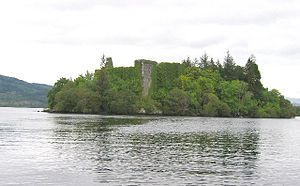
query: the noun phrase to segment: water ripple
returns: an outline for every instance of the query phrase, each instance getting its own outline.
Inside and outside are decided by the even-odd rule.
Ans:
[[[299,119],[284,120],[266,119],[243,119],[179,117],[141,117],[56,114],[37,113],[35,109],[24,109],[0,108],[0,185],[75,185],[79,184],[84,185],[251,185],[298,185],[300,181],[298,174],[300,170],[300,130]]]

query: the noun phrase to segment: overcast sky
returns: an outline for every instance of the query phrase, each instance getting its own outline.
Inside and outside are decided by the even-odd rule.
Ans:
[[[179,62],[188,56],[192,58],[199,57],[206,51],[209,56],[222,61],[228,49],[238,65],[244,65],[251,54],[255,55],[262,74],[262,81],[266,87],[279,89],[285,96],[294,97],[300,97],[300,65],[299,61],[300,53],[300,1],[286,0],[149,0],[15,0],[4,1],[0,0],[0,74],[19,78],[29,82],[52,84],[61,77],[74,77],[99,67],[100,58],[103,53],[107,56],[112,56],[115,66],[132,66],[135,59],[142,58],[163,61]]]

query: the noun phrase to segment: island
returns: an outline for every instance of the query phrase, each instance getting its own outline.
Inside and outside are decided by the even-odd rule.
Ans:
[[[62,78],[58,80],[48,94],[48,104],[50,112],[69,113],[114,114],[134,115],[138,114],[153,115],[186,116],[221,117],[240,117],[263,118],[290,118],[295,117],[295,109],[291,103],[278,90],[274,89],[270,90],[262,85],[261,80],[261,76],[254,54],[249,57],[244,67],[237,65],[231,55],[228,51],[222,64],[217,60],[212,59],[205,53],[199,58],[192,59],[188,58],[179,63],[162,62],[158,63],[156,61],[141,59],[135,61],[133,67],[114,67],[112,58],[102,55],[100,67],[93,73],[88,72],[84,75],[81,75],[75,79]]]

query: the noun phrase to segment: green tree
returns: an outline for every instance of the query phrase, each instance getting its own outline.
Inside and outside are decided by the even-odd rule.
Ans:
[[[95,74],[94,82],[96,89],[96,90],[99,95],[99,99],[102,101],[100,111],[106,113],[108,112],[108,92],[110,87],[108,75],[107,69],[103,68],[101,69],[96,71]]]
[[[229,52],[228,50],[227,53],[224,59],[222,74],[224,79],[227,80],[235,80],[234,72],[235,68],[235,63],[233,58]]]
[[[230,116],[230,110],[229,106],[225,103],[220,101],[218,97],[214,94],[213,93],[209,93],[204,95],[203,115],[204,116],[215,117],[219,116],[223,117],[227,117]]]
[[[280,93],[278,90],[274,89],[273,88],[270,92],[266,89],[264,89],[261,94],[260,107],[258,117],[269,117],[278,118],[276,117],[286,118],[284,117],[290,118],[295,116],[295,111],[290,101],[286,100]]]
[[[74,112],[81,113],[94,113],[92,114],[100,113],[101,104],[100,95],[90,89],[86,88],[78,88],[76,93],[77,99],[78,100],[76,105],[74,109]]]
[[[78,100],[77,91],[76,87],[72,81],[70,81],[55,95],[55,99],[56,105],[55,103],[54,110],[57,112],[65,112],[70,113],[75,112],[75,108],[77,104]]]
[[[48,92],[48,105],[50,109],[53,109],[54,107],[57,103],[55,99],[57,93],[60,92],[65,85],[71,81],[65,78],[60,78],[54,85],[52,89]]]
[[[261,76],[260,72],[256,63],[256,59],[254,55],[251,55],[248,59],[248,60],[245,66],[245,82],[247,82],[249,86],[250,91],[252,91],[255,97],[255,98],[259,99],[261,95],[263,88],[262,84],[260,80],[261,80]]]
[[[101,58],[100,59],[100,69],[105,67],[106,63],[106,58],[104,54],[103,54]]]
[[[109,113],[116,114],[134,114],[138,113],[139,110],[138,105],[138,98],[134,92],[128,89],[124,89],[126,90],[115,91],[117,90],[110,90],[108,98],[109,106]]]
[[[280,109],[281,107],[280,113],[280,117],[283,118],[291,118],[296,116],[296,110],[293,106],[289,100],[287,100],[282,96],[280,96]]]
[[[182,64],[186,66],[187,67],[192,67],[194,65],[192,61],[188,56],[186,60],[185,58],[182,62]]]
[[[225,81],[221,83],[221,100],[227,104],[231,108],[232,116],[239,117],[240,115],[241,117],[244,112],[242,112],[243,105],[248,98],[246,97],[247,95],[247,90],[248,88],[246,83],[238,80],[234,80],[232,81]]]
[[[180,89],[176,88],[172,90],[171,90],[165,99],[163,103],[163,114],[168,115],[188,115],[190,111],[189,110],[190,99],[187,93]]]
[[[233,80],[237,80],[244,81],[245,77],[244,76],[244,71],[243,67],[236,65],[233,58],[229,52],[228,50],[227,53],[224,59],[223,68],[219,68],[220,70],[220,72],[223,78],[228,81]]]
[[[206,52],[200,57],[200,60],[199,67],[205,69],[207,69],[209,66],[209,62],[210,64],[209,59],[209,58]]]
[[[244,95],[241,97],[240,98],[240,115],[246,117],[256,117],[257,115],[258,103],[253,96],[253,93],[249,91],[246,91]]]

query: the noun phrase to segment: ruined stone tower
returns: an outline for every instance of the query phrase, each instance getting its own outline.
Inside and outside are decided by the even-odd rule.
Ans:
[[[157,62],[149,60],[140,59],[135,61],[135,67],[139,68],[141,73],[142,83],[143,91],[143,95],[146,96],[148,95],[150,87],[151,87],[152,77],[153,69],[155,65],[156,67]]]

